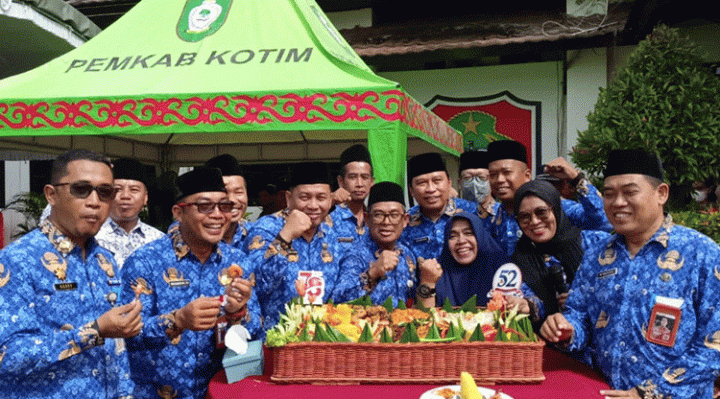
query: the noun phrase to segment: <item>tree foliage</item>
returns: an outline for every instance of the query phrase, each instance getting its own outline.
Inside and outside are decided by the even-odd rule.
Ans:
[[[605,90],[601,88],[599,98],[594,110],[588,117],[589,125],[587,130],[579,133],[578,145],[574,147],[571,156],[576,165],[594,175],[601,175],[610,149],[644,148],[657,154],[662,160],[667,182],[671,184],[676,199],[688,196],[693,182],[715,178],[720,170],[720,81],[704,64],[704,60],[698,47],[675,29],[660,24],[632,53],[627,67],[621,71]]]

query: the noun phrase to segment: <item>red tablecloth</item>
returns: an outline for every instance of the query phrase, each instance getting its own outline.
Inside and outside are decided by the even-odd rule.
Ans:
[[[223,370],[214,377],[209,386],[208,399],[262,398],[322,399],[326,398],[363,399],[417,399],[425,392],[440,385],[418,385],[406,384],[390,385],[386,384],[378,385],[320,385],[298,384],[276,384],[270,381],[271,365],[266,365],[265,375],[247,378],[232,384],[228,384]],[[545,348],[543,355],[543,368],[546,380],[539,384],[519,384],[487,386],[493,389],[500,389],[515,399],[532,398],[576,398],[601,399],[600,390],[609,388],[602,378],[585,365],[552,349]]]

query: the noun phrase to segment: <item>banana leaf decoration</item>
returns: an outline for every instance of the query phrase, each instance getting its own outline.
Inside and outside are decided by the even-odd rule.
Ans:
[[[450,323],[447,335],[447,338],[452,338],[453,341],[463,341],[464,333],[464,331],[460,325],[460,324],[459,320],[457,325],[453,322]]]
[[[326,329],[327,335],[331,337],[333,340],[332,342],[347,343],[354,342],[350,339],[344,334],[338,330],[334,327],[328,324],[326,324]]]
[[[388,297],[384,302],[382,306],[389,312],[387,313],[392,313],[394,309],[392,298],[389,295]]]
[[[373,342],[373,336],[371,330],[370,332],[369,324],[365,324],[365,325],[361,334],[358,341],[360,343],[368,343]]]
[[[381,333],[380,343],[393,343],[393,341],[392,334],[389,332],[388,327],[384,327],[382,334]]]
[[[413,323],[407,323],[405,330],[401,336],[400,343],[413,343],[420,342],[420,339],[418,335],[415,327]]]
[[[497,330],[497,333],[495,339],[496,342],[508,342],[509,340],[507,336],[503,330],[502,326],[499,326]]]
[[[471,335],[468,342],[485,341],[485,338],[484,333],[480,324],[478,324],[475,329]]]
[[[398,306],[397,308],[402,310],[406,310],[407,308],[405,301],[399,300],[398,302]]]
[[[446,297],[444,302],[442,306],[443,310],[449,313],[453,312],[454,310],[452,305],[448,297]]]
[[[313,338],[313,342],[330,342],[324,329],[319,323],[315,323],[315,334]]]
[[[306,324],[303,329],[299,337],[299,341],[302,342],[308,342],[312,340],[309,334],[308,327],[308,325]]]
[[[478,294],[474,295],[465,302],[460,308],[460,310],[467,312],[471,312],[475,313],[477,310],[477,295]]]
[[[433,322],[425,338],[425,340],[437,340],[441,338],[439,331],[434,321]]]

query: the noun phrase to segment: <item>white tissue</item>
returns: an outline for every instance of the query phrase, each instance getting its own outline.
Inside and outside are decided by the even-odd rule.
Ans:
[[[225,346],[233,351],[238,354],[245,354],[248,349],[248,342],[251,338],[251,336],[246,328],[240,324],[236,324],[229,328],[226,333],[225,338]]]

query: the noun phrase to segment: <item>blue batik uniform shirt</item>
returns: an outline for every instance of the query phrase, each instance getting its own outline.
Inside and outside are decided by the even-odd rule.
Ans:
[[[663,225],[635,256],[630,256],[623,236],[613,235],[598,246],[588,249],[574,280],[564,314],[575,330],[568,349],[577,350],[594,343],[595,363],[613,388],[627,390],[639,386],[655,398],[713,398],[713,382],[720,372],[720,247],[705,236],[693,230],[673,224],[670,216],[666,216]],[[674,345],[670,347],[647,341],[646,334],[654,305],[659,297],[683,300],[678,329]]]
[[[337,239],[332,231],[332,219],[328,217],[318,227],[317,231],[310,242],[301,237],[293,239],[289,248],[278,240],[277,236],[285,224],[288,211],[284,210],[260,218],[249,233],[246,248],[250,262],[256,267],[257,283],[256,287],[264,316],[264,329],[268,330],[279,322],[279,315],[285,312],[285,304],[298,295],[295,283],[300,271],[320,271],[323,275],[325,290],[321,300],[326,303],[332,296],[338,274],[339,249]]]
[[[180,332],[172,328],[174,321],[174,311],[202,296],[211,297],[223,295],[225,290],[219,281],[218,274],[233,264],[241,265],[244,278],[252,280],[253,269],[245,262],[245,254],[222,241],[202,265],[183,240],[178,228],[174,228],[162,238],[138,249],[127,259],[123,271],[123,286],[121,301],[131,302],[138,292],[143,306],[142,312],[144,327],[139,335],[127,340],[133,380],[136,384],[136,397],[141,398],[155,397],[192,398],[199,399],[205,397],[210,379],[220,370],[222,353],[216,352],[215,329],[200,331],[185,330]],[[241,322],[255,338],[261,330],[260,308],[254,291],[247,305],[247,314]]]
[[[340,273],[335,290],[334,299],[339,302],[347,302],[361,297],[368,294],[374,304],[383,304],[388,297],[392,298],[393,306],[397,307],[399,300],[404,302],[414,294],[414,287],[417,282],[416,277],[416,261],[412,252],[406,247],[400,243],[396,243],[395,249],[398,255],[398,263],[394,269],[386,273],[375,285],[370,282],[366,273],[369,269],[370,263],[376,261],[381,251],[376,242],[368,236],[363,238],[361,242],[356,245],[353,252],[344,256],[340,261]]]
[[[597,189],[583,178],[577,191],[578,201],[563,199],[560,204],[569,221],[584,230],[597,230],[609,232],[612,228],[604,211],[603,201]],[[512,255],[516,245],[522,233],[514,214],[509,213],[504,204],[497,203],[496,211],[491,220],[491,233],[508,255]]]
[[[238,223],[230,245],[237,249],[244,250],[245,248],[245,241],[247,237],[249,231],[252,227],[253,223],[248,221],[242,218]]]
[[[123,267],[124,262],[133,251],[143,245],[160,238],[165,235],[161,231],[139,220],[136,225],[129,233],[126,231],[112,219],[108,218],[102,226],[95,238],[100,245],[108,250],[112,253],[119,268]]]
[[[409,215],[409,222],[400,238],[400,242],[412,250],[416,258],[422,258],[426,259],[439,258],[443,245],[445,226],[452,216],[463,211],[470,213],[477,213],[478,204],[458,198],[450,198],[446,206],[443,214],[438,220],[434,222],[422,215],[419,205],[414,206],[408,211]]]
[[[369,230],[365,222],[360,226],[358,226],[358,220],[350,209],[344,204],[338,204],[330,215],[332,220],[334,233],[337,237],[340,252],[343,254],[347,253],[357,247],[365,238],[369,236]]]
[[[49,220],[45,220],[41,225],[0,252],[0,383],[3,398],[108,398],[131,397],[134,388],[130,376],[127,354],[123,340],[105,339],[103,344],[97,329],[96,319],[111,309],[116,300],[120,285],[120,279],[111,253],[91,238],[87,241],[84,260],[81,248],[76,246],[57,229]]]

